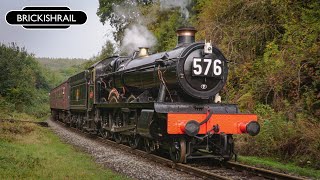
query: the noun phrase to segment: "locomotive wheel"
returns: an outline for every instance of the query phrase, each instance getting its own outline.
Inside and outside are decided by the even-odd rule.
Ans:
[[[137,135],[131,134],[133,135],[129,135],[127,139],[130,147],[132,148],[130,149],[135,149],[139,147],[140,138],[139,135]],[[129,103],[135,100],[136,98],[135,96],[131,94],[127,99],[126,102]]]
[[[155,150],[153,142],[146,138],[144,138],[144,147],[146,152],[149,153],[153,152]]]
[[[123,141],[123,138],[121,134],[119,133],[114,133],[113,136],[116,143],[119,144]]]
[[[170,147],[169,151],[171,159],[176,163],[185,163],[186,155],[186,143],[184,139],[179,139],[181,140],[177,142],[173,142],[171,146]]]
[[[81,119],[82,118],[78,116],[76,122],[76,128],[80,130],[81,130],[82,126]]]
[[[105,139],[106,139],[106,135],[104,131],[105,130],[100,129],[98,133],[98,135]]]
[[[112,135],[110,131],[106,130],[104,130],[102,134],[102,137],[105,139],[112,139]]]
[[[105,138],[108,139],[112,139],[112,135],[110,131],[105,131]]]
[[[107,139],[107,134],[105,129],[101,128],[98,130],[98,133],[102,138]]]
[[[71,127],[74,127],[75,129],[76,125],[76,117],[73,115],[72,114],[71,121]]]
[[[65,123],[67,127],[70,127],[71,125],[71,115],[69,114],[67,115],[66,116],[65,121],[67,122]]]
[[[114,139],[116,143],[120,144],[122,141],[122,137],[120,133],[112,133],[112,138]],[[111,94],[109,99],[109,103],[119,103],[119,99],[117,98],[116,94]],[[119,117],[119,109],[114,109],[113,111],[112,120],[114,124],[118,115]]]
[[[138,148],[140,140],[140,137],[136,135],[131,135],[131,137],[130,135],[128,139],[129,145],[132,149],[134,149]]]
[[[97,135],[104,138],[103,135],[104,137],[104,133],[102,129],[97,129]]]
[[[221,137],[224,139],[222,140],[224,147],[224,151],[223,155],[224,161],[228,161],[231,160],[234,154],[234,144],[233,137],[229,135],[228,135]]]

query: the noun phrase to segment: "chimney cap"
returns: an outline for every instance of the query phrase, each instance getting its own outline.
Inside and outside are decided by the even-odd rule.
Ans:
[[[179,27],[176,31],[177,35],[180,36],[195,36],[195,33],[198,31],[193,27]]]
[[[144,57],[149,56],[149,48],[147,47],[139,47],[139,52],[138,57]]]

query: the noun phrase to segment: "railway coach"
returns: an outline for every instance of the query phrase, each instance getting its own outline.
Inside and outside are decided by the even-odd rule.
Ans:
[[[49,99],[52,117],[53,117],[58,120],[62,120],[66,119],[69,113],[69,108],[70,104],[69,99],[69,92],[70,94],[69,88],[69,84],[68,80],[62,83],[58,86],[51,90]]]

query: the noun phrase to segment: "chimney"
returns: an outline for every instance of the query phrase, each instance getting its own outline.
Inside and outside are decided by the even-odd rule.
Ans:
[[[145,57],[149,56],[149,54],[148,49],[150,48],[144,47],[139,47],[139,50],[138,57]]]
[[[189,44],[195,42],[195,33],[198,31],[193,27],[181,27],[176,31],[178,38],[178,42],[177,47],[181,46],[185,44]]]

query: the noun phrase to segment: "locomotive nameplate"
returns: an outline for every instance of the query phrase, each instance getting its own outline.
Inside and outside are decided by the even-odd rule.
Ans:
[[[201,58],[195,57],[194,59],[193,57],[192,70],[192,76],[200,76],[209,77],[213,77],[217,78],[222,79],[223,69],[223,63],[220,59],[216,59],[214,60],[210,58]]]

